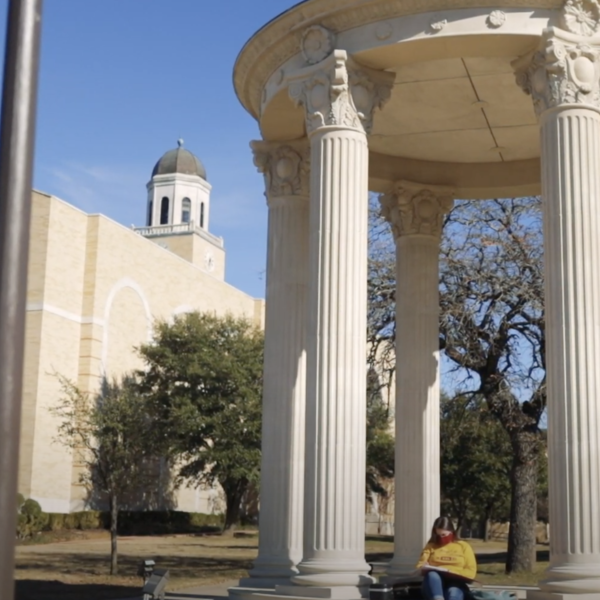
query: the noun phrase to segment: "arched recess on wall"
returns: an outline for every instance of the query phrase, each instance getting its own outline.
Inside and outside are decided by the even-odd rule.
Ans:
[[[198,309],[196,309],[190,305],[185,304],[177,307],[172,313],[169,321],[172,323],[174,322],[176,317],[189,313],[193,312]]]
[[[186,197],[182,199],[182,203],[181,222],[183,223],[189,223],[191,216],[191,202],[190,198]]]
[[[110,322],[111,310],[118,295],[122,290],[128,289],[133,291],[138,297],[143,307],[146,327],[145,329],[146,337],[145,342],[151,341],[153,336],[152,321],[152,315],[149,302],[141,286],[133,279],[126,277],[116,282],[111,289],[107,297],[104,313],[104,323],[102,349],[102,359],[101,363],[102,375],[107,375],[108,356],[110,339]]]
[[[169,197],[163,197],[161,201],[160,214],[160,225],[164,225],[169,223]]]

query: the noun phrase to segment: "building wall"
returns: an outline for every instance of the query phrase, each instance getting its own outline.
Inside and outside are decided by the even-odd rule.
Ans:
[[[112,378],[143,365],[133,348],[151,340],[154,319],[170,320],[176,314],[196,310],[247,317],[262,327],[264,302],[258,301],[181,257],[102,215],[89,215],[54,197],[35,192],[33,196],[32,231],[29,266],[24,394],[19,488],[22,493],[39,501],[43,509],[50,512],[64,512],[85,508],[86,491],[78,484],[79,469],[63,446],[53,442],[57,434],[57,423],[48,409],[61,397],[57,373],[77,383],[83,391],[95,393],[103,375]],[[178,509],[206,511],[215,502],[215,492],[208,490],[182,490],[178,496]]]

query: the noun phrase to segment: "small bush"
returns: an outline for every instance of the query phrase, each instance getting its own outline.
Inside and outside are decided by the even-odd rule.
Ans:
[[[17,537],[20,539],[27,539],[43,530],[47,526],[49,515],[43,512],[38,502],[32,499],[27,499],[22,504],[19,510],[17,524]]]
[[[120,535],[148,535],[202,533],[212,533],[217,532],[222,528],[224,517],[219,514],[189,513],[180,511],[121,511],[119,514],[118,531]],[[110,516],[107,511],[84,511],[66,514],[62,513],[44,513],[38,503],[33,500],[23,500],[19,508],[17,533],[18,539],[28,539],[41,531],[57,532],[62,531],[101,529],[109,529]]]
[[[48,513],[48,522],[46,527],[47,531],[60,531],[65,529],[65,519],[66,515],[62,513]]]
[[[122,535],[153,535],[187,533],[198,533],[213,532],[221,528],[223,524],[223,515],[211,515],[200,513],[190,513],[179,511],[122,511],[119,515],[118,532]]]
[[[103,525],[102,513],[99,511],[82,511],[84,512],[74,513],[78,515],[77,522],[77,529],[84,530],[100,529]]]

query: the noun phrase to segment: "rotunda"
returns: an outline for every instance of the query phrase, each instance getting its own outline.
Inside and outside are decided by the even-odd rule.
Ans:
[[[235,65],[234,82],[240,102],[258,122],[263,139],[252,144],[256,163],[265,176],[269,207],[263,453],[259,554],[250,577],[230,593],[245,593],[243,587],[265,588],[278,597],[363,598],[372,579],[364,557],[364,505],[367,212],[369,190],[381,193],[383,210],[392,227],[397,245],[397,349],[395,554],[387,572],[394,577],[411,572],[432,522],[439,513],[439,409],[438,256],[443,217],[456,198],[473,199],[541,194],[544,198],[551,535],[551,565],[533,598],[600,597],[600,454],[598,450],[600,361],[600,222],[595,209],[600,193],[600,4],[595,0],[438,0],[305,0],[268,23],[243,48]]]

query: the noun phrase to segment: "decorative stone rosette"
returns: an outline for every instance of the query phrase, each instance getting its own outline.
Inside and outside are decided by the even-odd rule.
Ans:
[[[439,238],[442,232],[444,215],[451,210],[454,200],[454,194],[451,188],[439,186],[428,186],[404,181],[396,183],[392,192],[381,196],[380,201],[383,215],[391,225],[395,238],[411,235],[425,235]]]
[[[560,20],[560,27],[565,30],[575,34],[588,37],[597,33],[600,27],[600,5],[598,0],[567,0],[563,8]]]
[[[336,126],[363,131],[368,133],[372,130],[373,115],[376,108],[381,108],[390,97],[394,74],[376,71],[355,65],[343,50],[336,50],[328,58],[318,65],[306,69],[292,77],[289,90],[290,96],[296,104],[304,106],[306,113],[306,127],[309,134],[320,128],[328,126]]]
[[[573,34],[555,28],[544,31],[540,49],[532,55],[520,59],[514,63],[516,72],[517,82],[524,91],[532,96],[535,109],[539,117],[546,110],[565,105],[586,105],[600,109],[600,44]]]
[[[308,28],[303,34],[301,44],[301,49],[306,62],[310,65],[317,64],[323,60],[333,52],[335,45],[335,34],[331,31],[324,27],[319,25],[315,25]]]
[[[273,198],[294,196],[303,197],[308,197],[310,184],[310,148],[307,139],[293,142],[279,144],[260,141],[252,141],[251,146],[254,156],[254,162],[260,172],[264,174],[267,198]]]

